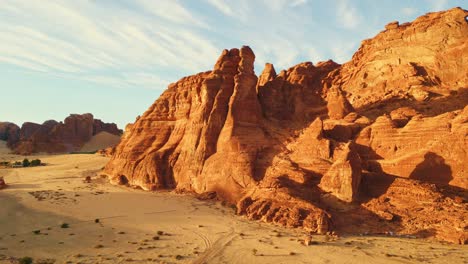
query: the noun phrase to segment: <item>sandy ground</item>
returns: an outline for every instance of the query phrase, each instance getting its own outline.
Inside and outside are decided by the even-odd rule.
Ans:
[[[116,135],[111,134],[107,132],[101,132],[96,135],[95,135],[79,150],[82,152],[91,152],[110,147],[116,146],[120,141],[121,137]]]
[[[110,185],[98,175],[101,168],[106,164],[107,158],[96,155],[74,155],[38,156],[49,165],[35,168],[0,169],[0,176],[4,176],[9,187],[0,191],[0,263],[16,263],[13,258],[32,257],[36,263],[454,263],[468,263],[468,247],[413,239],[359,236],[335,239],[325,236],[313,236],[314,245],[304,246],[299,241],[305,236],[301,230],[288,230],[277,226],[250,221],[235,215],[232,209],[211,201],[200,201],[190,196],[164,192],[153,193]],[[23,158],[0,151],[0,159],[19,160]],[[92,176],[91,184],[83,181],[86,176]],[[65,222],[69,228],[60,228]]]

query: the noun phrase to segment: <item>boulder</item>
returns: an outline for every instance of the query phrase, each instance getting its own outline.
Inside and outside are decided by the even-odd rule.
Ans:
[[[337,198],[345,202],[353,202],[357,200],[359,192],[359,188],[361,180],[361,160],[352,143],[346,143],[343,147],[335,161],[328,171],[322,177],[319,187],[324,191],[329,192]]]

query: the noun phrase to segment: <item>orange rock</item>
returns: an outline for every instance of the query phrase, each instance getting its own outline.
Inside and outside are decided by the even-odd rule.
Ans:
[[[15,124],[7,122],[0,122],[0,140],[7,141],[7,146],[12,147],[19,141],[20,135],[20,128]]]
[[[468,115],[467,62],[468,24],[465,20],[468,12],[458,7],[444,12],[431,13],[405,24],[392,23],[374,38],[364,41],[350,62],[340,65],[330,61],[314,64],[310,62],[301,63],[277,74],[272,64],[267,64],[258,79],[253,70],[255,56],[250,48],[224,50],[212,70],[184,78],[172,84],[134,124],[128,125],[121,142],[115,149],[104,171],[112,183],[139,186],[146,190],[165,188],[213,196],[237,206],[237,212],[251,219],[298,227],[319,233],[334,231],[345,233],[402,234],[423,237],[432,237],[457,243],[466,242],[467,203],[459,203],[461,196],[466,201]]]
[[[19,132],[19,139],[14,143],[8,145],[18,154],[30,154],[40,152],[55,153],[77,151],[96,134],[103,131],[119,136],[121,132],[115,124],[104,123],[98,119],[94,119],[93,114],[85,114],[81,115],[73,114],[65,119],[63,123],[52,120],[47,121],[42,124],[38,124],[27,122],[23,124]]]
[[[319,187],[326,192],[330,192],[339,199],[346,202],[352,202],[356,200],[358,196],[360,181],[361,183],[361,161],[359,156],[351,143],[346,143],[343,147],[335,161],[328,171],[325,173],[321,179]]]
[[[5,180],[4,182],[4,178],[2,177],[0,177],[0,189],[2,189],[6,187],[7,186]]]

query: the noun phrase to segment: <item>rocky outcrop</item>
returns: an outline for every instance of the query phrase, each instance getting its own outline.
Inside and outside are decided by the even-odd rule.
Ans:
[[[0,189],[6,188],[7,185],[6,182],[5,182],[3,177],[0,177]]]
[[[267,64],[262,74],[259,82],[257,86],[259,101],[262,107],[262,111],[265,117],[270,120],[284,120],[293,121],[301,123],[313,121],[316,116],[327,112],[326,94],[327,86],[322,80],[332,71],[338,68],[340,65],[332,61],[326,61],[315,65],[310,62],[303,63],[282,71],[276,76],[273,66]]]
[[[20,129],[16,124],[8,122],[0,122],[0,140],[6,141],[8,146],[12,146],[18,142],[20,137]]]
[[[42,124],[38,124],[29,122],[24,123],[18,133],[17,141],[8,141],[10,147],[15,153],[26,155],[39,152],[52,153],[57,153],[79,151],[84,144],[89,141],[97,134],[101,132],[107,132],[116,135],[120,135],[121,133],[115,124],[107,124],[98,119],[94,119],[93,114],[86,114],[80,115],[76,114],[72,114],[65,119],[63,123],[52,120],[47,121]]]
[[[359,156],[351,143],[348,143],[343,146],[343,149],[339,151],[335,150],[335,152],[339,153],[336,161],[331,166],[329,170],[322,176],[319,187],[323,190],[332,193],[337,198],[346,202],[352,202],[357,200],[359,188],[361,180],[361,161]]]
[[[463,110],[452,111],[433,117],[425,117],[420,114],[413,116],[404,127],[398,127],[396,122],[386,115],[380,117],[371,125],[362,130],[356,139],[356,143],[360,145],[360,155],[366,158],[369,171],[382,173],[421,180],[432,183],[441,184],[448,184],[468,189],[468,173],[466,148],[468,144],[467,138],[468,128],[466,121],[468,117],[468,106]]]
[[[98,119],[94,119],[93,122],[93,130],[92,134],[95,135],[96,135],[102,132],[106,132],[115,135],[121,135],[123,131],[119,129],[115,123],[104,123],[102,120]]]
[[[348,114],[355,111],[351,105],[346,98],[343,93],[339,88],[335,86],[330,89],[327,94],[327,103],[328,115],[330,119],[342,119]]]
[[[386,29],[373,38],[362,41],[361,46],[350,61],[343,65],[332,82],[334,86],[340,87],[347,93],[347,97],[354,108],[362,108],[384,103],[393,98],[423,101],[432,96],[447,95],[452,91],[468,87],[468,77],[466,73],[466,55],[468,51],[467,37],[468,25],[466,18],[466,11],[460,8],[455,8],[446,12],[430,13],[420,17],[410,23],[399,24],[398,22],[393,22],[386,26]]]
[[[350,62],[340,65],[330,61],[317,63],[305,62],[277,73],[272,64],[268,64],[257,79],[253,69],[255,56],[250,48],[224,50],[212,70],[184,78],[172,84],[146,112],[127,128],[119,145],[108,152],[112,156],[104,171],[112,183],[138,186],[146,190],[169,189],[211,197],[215,196],[237,207],[237,212],[251,219],[304,228],[313,232],[324,233],[331,230],[346,233],[394,233],[435,238],[465,244],[467,234],[468,204],[466,176],[468,108],[467,76],[468,34],[467,11],[456,8],[447,11],[425,15],[410,23],[391,22],[373,39],[365,40]]]

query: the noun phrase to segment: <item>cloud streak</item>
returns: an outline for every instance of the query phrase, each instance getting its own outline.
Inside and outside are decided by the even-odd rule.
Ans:
[[[81,74],[86,77],[94,74],[94,78],[85,77],[89,80],[105,80],[108,85],[111,78],[118,84],[119,78],[113,77],[116,73],[125,74],[136,70],[150,72],[159,69],[184,71],[188,73],[202,70],[209,65],[200,59],[200,56],[214,60],[219,52],[212,42],[186,26],[190,23],[195,29],[208,27],[177,2],[170,1],[158,2],[159,6],[153,6],[155,2],[140,0],[136,10],[127,10],[112,6],[111,12],[103,12],[109,7],[92,2],[50,1],[40,2],[20,1],[5,1],[0,9],[0,15],[7,18],[0,21],[0,62],[16,65],[30,70],[62,74]],[[147,17],[141,16],[137,9],[143,7],[151,14]],[[166,82],[151,82],[145,81],[143,86],[168,84]],[[114,71],[105,77],[103,72]]]
[[[347,0],[341,0],[337,2],[337,20],[341,25],[342,27],[350,29],[354,29],[358,27],[360,25],[361,21],[361,16],[358,12],[357,8],[351,5],[351,3]]]
[[[331,58],[340,62],[348,60],[360,41],[378,31],[384,23],[379,22],[378,15],[368,10],[366,17],[362,16],[362,6],[371,6],[371,0],[360,6],[348,0],[335,0],[333,5],[319,1],[297,0],[292,1],[280,0],[259,1],[239,0],[205,0],[201,2],[167,0],[78,1],[54,0],[45,1],[11,0],[0,0],[0,65],[13,65],[25,70],[60,76],[67,76],[112,86],[126,86],[163,89],[167,83],[186,75],[211,69],[215,60],[223,49],[251,45],[257,56],[257,69],[265,62],[274,63],[277,68],[288,68],[299,62],[310,60],[314,62]],[[411,16],[415,14],[416,8],[402,5],[397,8],[399,15]],[[447,1],[427,0],[433,8],[447,7]]]

